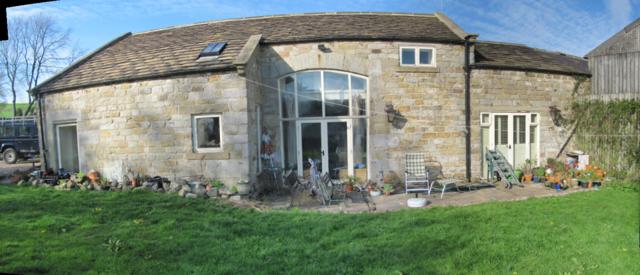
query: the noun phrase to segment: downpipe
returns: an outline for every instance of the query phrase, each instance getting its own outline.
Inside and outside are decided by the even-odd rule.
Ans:
[[[472,70],[471,65],[471,52],[470,54],[471,47],[476,41],[478,35],[472,34],[468,34],[464,39],[464,54],[465,58],[464,63],[465,89],[465,154],[466,178],[468,182],[471,182],[471,160],[472,162],[471,153],[471,101],[470,95],[471,75]]]

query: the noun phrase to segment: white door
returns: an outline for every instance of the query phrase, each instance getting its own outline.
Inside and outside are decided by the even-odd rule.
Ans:
[[[527,159],[533,159],[538,160],[539,145],[538,140],[538,115],[530,113],[495,113],[491,114],[490,137],[490,147],[502,153],[512,166],[516,169],[520,168],[524,164]]]
[[[319,173],[329,173],[332,179],[337,179],[349,175],[353,175],[353,156],[352,149],[353,145],[350,120],[315,120],[313,121],[299,121],[297,125],[298,139],[298,167],[303,167],[297,171],[302,176],[308,176],[310,167],[309,159],[313,160]]]

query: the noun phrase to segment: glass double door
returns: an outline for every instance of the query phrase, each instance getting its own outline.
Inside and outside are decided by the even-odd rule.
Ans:
[[[531,122],[536,122],[537,118],[535,114],[525,113],[523,114],[493,114],[493,119],[491,127],[491,139],[492,147],[503,154],[508,161],[513,165],[514,169],[521,168],[527,159],[537,159],[537,125]]]
[[[351,120],[324,120],[302,121],[297,121],[298,143],[297,153],[298,157],[298,167],[303,167],[297,171],[302,176],[306,177],[312,174],[312,166],[315,165],[315,171],[322,174],[328,173],[332,179],[337,179],[347,175],[353,175],[353,162],[352,151],[353,143],[351,131]]]

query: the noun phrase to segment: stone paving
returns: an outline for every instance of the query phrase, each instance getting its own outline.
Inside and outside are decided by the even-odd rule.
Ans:
[[[428,204],[425,208],[448,206],[464,206],[496,201],[509,201],[524,200],[529,198],[540,197],[562,196],[577,192],[592,191],[596,189],[590,189],[574,188],[562,191],[558,191],[545,187],[541,184],[527,184],[523,187],[516,186],[511,189],[507,189],[502,186],[488,187],[470,191],[456,192],[457,191],[445,192],[444,197],[440,199],[440,194],[432,193],[430,197],[425,193],[417,195],[420,197],[426,197],[428,200]],[[304,211],[313,211],[337,213],[340,212],[348,213],[373,212],[380,212],[395,211],[407,208],[407,199],[415,197],[415,194],[395,194],[390,196],[381,196],[372,198],[372,202],[369,206],[365,203],[353,203],[348,199],[343,203],[339,203],[329,206],[324,206],[318,201],[310,197],[306,198],[302,201],[290,206],[290,201],[288,197],[278,196],[265,198],[258,206],[262,209],[286,209],[297,208]]]

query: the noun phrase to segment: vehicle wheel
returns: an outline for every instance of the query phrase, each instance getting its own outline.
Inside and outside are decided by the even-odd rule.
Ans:
[[[8,148],[3,152],[3,156],[5,163],[9,164],[13,164],[17,162],[17,154],[16,150],[12,148]]]

